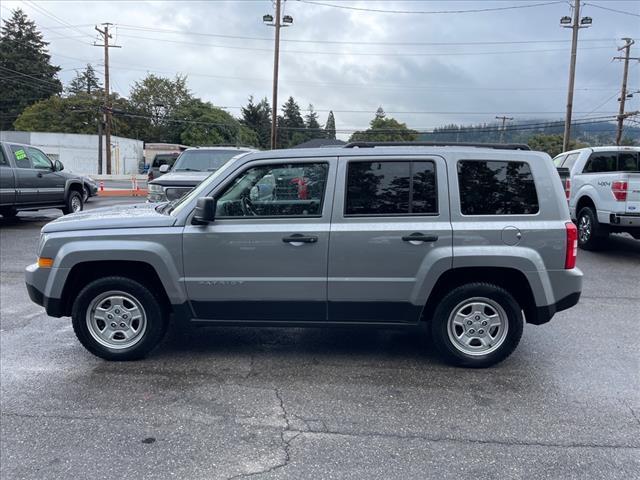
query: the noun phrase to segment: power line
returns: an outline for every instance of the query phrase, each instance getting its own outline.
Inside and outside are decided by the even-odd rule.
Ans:
[[[604,10],[622,14],[631,16],[640,17],[640,14],[635,13],[621,10],[615,9],[609,7],[605,7],[597,4],[591,3],[584,3],[585,7],[587,5]]]
[[[561,39],[543,40],[537,39],[513,41],[487,41],[465,42],[391,42],[369,41],[348,41],[317,39],[313,40],[307,39],[282,38],[281,42],[296,43],[329,44],[346,45],[409,46],[460,46],[483,45],[533,44],[558,43],[567,43],[571,40]],[[272,38],[207,33],[188,30],[167,29],[152,27],[146,27],[124,24],[117,24],[118,28],[125,30],[172,34],[230,39],[261,41],[273,42]],[[582,41],[594,42],[615,41],[615,38],[602,38],[598,39],[586,39]]]
[[[43,7],[30,0],[25,0],[24,3],[34,9],[38,12],[50,18],[56,22],[66,27],[71,28],[83,35],[83,37],[87,37],[92,38],[90,35],[76,27],[73,26],[69,23],[57,16],[47,10]],[[76,40],[79,43],[86,44],[89,42],[83,42]]]
[[[444,56],[490,55],[513,54],[550,53],[548,52],[564,52],[565,49],[529,49],[525,50],[516,50],[473,52],[407,52],[397,53],[375,52],[346,52],[291,50],[282,50],[281,53],[286,54],[317,55],[348,56],[398,57],[410,57],[414,56],[421,57]],[[256,47],[244,47],[232,45],[223,45],[197,42],[193,42],[125,34],[120,34],[121,37],[188,45],[195,45],[203,47],[227,49],[262,52],[272,52],[272,49]],[[579,50],[609,49],[609,46],[596,46],[592,47],[584,47]]]
[[[408,10],[391,10],[377,9],[325,3],[313,0],[298,0],[299,2],[308,4],[349,10],[379,13],[402,14],[453,14],[476,13],[499,11],[538,7],[564,3],[564,1],[553,1],[530,4],[503,7],[481,8],[461,10],[422,11]]]

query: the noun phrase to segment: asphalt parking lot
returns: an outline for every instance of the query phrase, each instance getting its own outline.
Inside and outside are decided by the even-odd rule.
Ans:
[[[0,219],[0,352],[1,448],[0,467],[1,479],[146,479],[315,478],[390,479],[395,478],[640,479],[640,356],[638,346],[640,316],[640,241],[614,235],[606,252],[579,252],[578,265],[585,273],[583,296],[577,307],[559,314],[544,327],[527,325],[519,349],[501,365],[487,370],[461,370],[443,365],[418,334],[394,331],[215,328],[175,333],[147,361],[110,364],[92,356],[76,341],[69,319],[50,318],[28,298],[23,281],[23,268],[34,261],[39,228],[60,213],[52,210],[21,215],[18,220]],[[88,208],[128,200],[92,200]]]

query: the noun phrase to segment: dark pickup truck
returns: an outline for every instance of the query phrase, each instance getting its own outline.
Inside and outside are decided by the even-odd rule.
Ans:
[[[35,210],[47,208],[59,208],[66,214],[81,211],[83,207],[84,184],[81,177],[62,171],[64,167],[60,161],[53,161],[42,151],[32,146],[7,142],[0,142],[0,214],[5,217],[13,217],[21,210]]]

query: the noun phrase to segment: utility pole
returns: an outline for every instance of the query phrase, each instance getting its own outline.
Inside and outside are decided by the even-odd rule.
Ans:
[[[592,23],[591,17],[584,17],[580,20],[580,0],[574,0],[573,10],[573,18],[566,16],[562,17],[560,22],[563,27],[572,29],[572,39],[570,65],[568,90],[566,112],[563,141],[563,151],[569,150],[571,130],[573,100],[576,62],[577,52],[578,32],[580,28],[588,28]]]
[[[271,149],[276,149],[277,141],[277,133],[278,87],[279,54],[280,35],[281,23],[281,0],[276,0],[275,33],[274,60],[272,103],[272,115],[271,138]]]
[[[263,22],[269,26],[273,26],[275,30],[274,61],[273,79],[271,131],[271,149],[275,149],[277,145],[277,126],[278,94],[279,57],[280,37],[280,32],[281,28],[290,26],[293,22],[292,16],[288,15],[282,16],[282,3],[287,0],[274,0],[275,8],[275,18],[269,14],[263,15]]]
[[[104,124],[105,142],[106,164],[106,173],[111,175],[111,136],[112,108],[110,98],[109,75],[109,48],[121,48],[120,46],[114,45],[109,45],[109,39],[113,37],[109,33],[109,27],[113,24],[106,22],[108,23],[103,23],[104,29],[100,30],[96,25],[95,30],[99,32],[103,38],[103,44],[98,44],[94,43],[94,46],[104,47],[104,66],[105,70],[104,101],[104,106],[103,106],[105,125]]]
[[[502,124],[500,136],[500,143],[504,143],[504,137],[506,121],[508,120],[510,121],[515,119],[513,117],[501,116],[496,116],[495,118],[499,120],[502,120]]]
[[[613,57],[614,60],[624,60],[624,66],[622,84],[619,109],[619,113],[617,119],[616,145],[620,145],[622,137],[624,119],[626,118],[625,111],[625,102],[627,95],[627,84],[629,60],[640,60],[640,58],[636,57],[630,58],[630,48],[635,42],[630,38],[623,38],[625,45],[619,48],[618,51],[625,50],[625,57]]]

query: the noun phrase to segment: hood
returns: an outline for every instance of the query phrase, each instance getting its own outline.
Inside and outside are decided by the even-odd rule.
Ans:
[[[167,173],[155,180],[148,183],[165,186],[188,186],[192,187],[198,185],[215,171],[172,171]]]
[[[121,205],[84,211],[63,216],[45,225],[42,229],[43,233],[67,231],[102,229],[165,227],[173,225],[177,221],[174,217],[159,213],[154,209],[158,204],[146,204]]]

